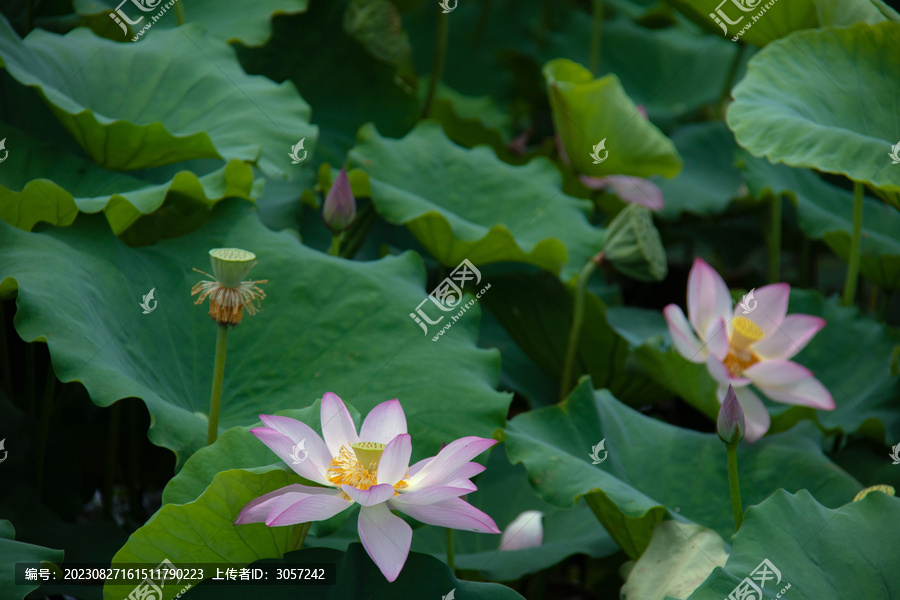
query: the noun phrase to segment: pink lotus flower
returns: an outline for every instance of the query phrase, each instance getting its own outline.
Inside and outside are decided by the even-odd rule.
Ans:
[[[698,257],[690,270],[687,297],[688,319],[677,305],[670,304],[663,310],[674,346],[683,357],[695,363],[705,363],[710,374],[718,383],[717,396],[721,404],[729,385],[733,387],[746,419],[746,437],[751,443],[763,436],[770,427],[770,415],[759,397],[747,387],[752,383],[772,401],[833,411],[835,404],[830,392],[804,367],[788,360],[800,351],[825,324],[822,318],[801,314],[786,315],[790,289],[787,283],[772,284],[755,290],[755,305],[752,301],[732,307],[732,300],[725,283],[715,270]]]
[[[410,467],[411,441],[402,407],[396,398],[379,404],[368,414],[358,434],[348,411],[340,398],[331,392],[324,394],[321,405],[322,438],[306,424],[291,418],[271,415],[259,415],[265,426],[250,430],[301,477],[326,487],[316,487],[294,484],[256,498],[243,508],[234,524],[264,522],[269,526],[282,526],[328,519],[358,503],[361,507],[358,523],[359,540],[389,582],[397,578],[408,556],[413,530],[403,519],[392,514],[391,509],[400,511],[426,524],[485,533],[501,533],[492,519],[459,497],[477,489],[470,479],[486,468],[470,460],[495,444],[496,440],[473,437],[461,438],[450,443],[435,456],[420,461]]]

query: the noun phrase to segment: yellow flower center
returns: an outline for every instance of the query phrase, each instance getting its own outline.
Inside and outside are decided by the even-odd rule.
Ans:
[[[754,343],[764,339],[765,335],[761,328],[751,320],[744,317],[736,317],[733,322],[733,332],[730,342],[730,349],[723,362],[733,376],[739,377],[743,370],[760,361],[749,347]]]
[[[331,460],[326,476],[330,482],[339,487],[345,483],[360,490],[366,490],[377,484],[377,473],[379,462],[385,448],[385,444],[370,442],[359,442],[349,446],[343,445],[340,450],[339,455]],[[400,492],[396,491],[407,487],[407,483],[402,480],[394,484],[395,496]],[[341,492],[341,496],[346,500],[351,500],[345,492]]]

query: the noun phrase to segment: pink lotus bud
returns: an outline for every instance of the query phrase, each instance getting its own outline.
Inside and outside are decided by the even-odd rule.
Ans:
[[[333,232],[340,232],[348,228],[354,221],[356,217],[356,204],[345,167],[340,172],[328,193],[325,200],[322,213],[323,223]]]
[[[745,430],[745,423],[744,414],[733,388],[730,384],[728,389],[718,415],[717,424],[717,431],[719,436],[725,443],[732,444],[739,442],[744,438]]]

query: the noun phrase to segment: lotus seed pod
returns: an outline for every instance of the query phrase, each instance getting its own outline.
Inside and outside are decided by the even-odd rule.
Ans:
[[[615,269],[628,276],[641,281],[662,281],[667,273],[667,260],[660,236],[653,223],[650,211],[643,207],[635,204],[629,204],[617,215],[607,229],[604,250],[605,257]]]
[[[215,279],[223,286],[229,288],[237,288],[245,278],[255,263],[256,255],[251,252],[236,248],[217,248],[209,251],[210,259]]]

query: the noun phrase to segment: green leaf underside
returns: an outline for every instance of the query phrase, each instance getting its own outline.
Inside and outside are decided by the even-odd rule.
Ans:
[[[858,24],[844,29],[830,28],[800,32],[769,45],[750,61],[746,76],[733,90],[734,101],[728,109],[727,120],[739,144],[756,156],[765,156],[772,162],[838,174],[892,192],[900,192],[900,169],[892,168],[889,151],[900,139],[900,124],[892,108],[896,94],[895,82],[900,79],[900,56],[892,50],[900,45],[900,23],[883,23],[873,26]]]

